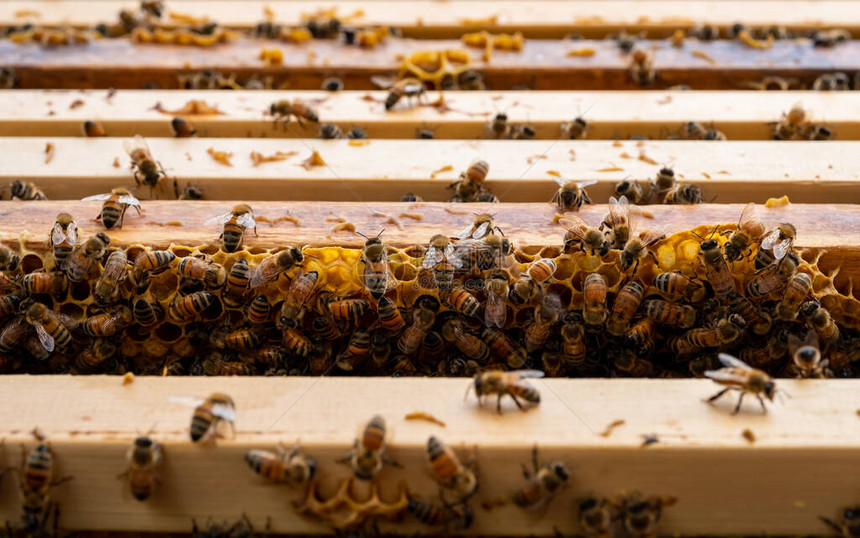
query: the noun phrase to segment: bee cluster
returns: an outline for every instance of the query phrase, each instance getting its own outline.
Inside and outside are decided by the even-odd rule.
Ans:
[[[483,368],[538,369],[552,376],[699,376],[716,365],[717,352],[735,352],[741,360],[770,374],[853,377],[859,342],[860,304],[838,276],[839,267],[818,266],[824,251],[793,252],[794,227],[785,223],[769,233],[749,203],[737,225],[705,226],[666,237],[652,229],[636,235],[629,203],[614,201],[599,230],[568,212],[560,222],[567,230],[557,246],[516,249],[489,215],[480,215],[456,236],[436,235],[427,244],[401,249],[386,246],[380,236],[368,238],[363,249],[290,247],[268,250],[242,248],[244,233],[255,228],[252,209],[243,203],[213,220],[223,224],[222,240],[210,245],[153,250],[141,245],[115,249],[104,232],[79,242],[73,217],[61,213],[49,236],[50,253],[3,250],[1,351],[6,372],[228,375],[472,375]],[[104,196],[103,221],[120,219],[129,202],[114,194]]]

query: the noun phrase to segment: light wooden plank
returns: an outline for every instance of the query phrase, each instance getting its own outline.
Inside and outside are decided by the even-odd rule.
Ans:
[[[681,181],[701,183],[707,199],[715,198],[720,203],[764,202],[767,198],[787,195],[795,201],[809,203],[857,203],[860,199],[857,142],[696,142],[676,141],[620,142],[598,141],[536,141],[372,140],[363,146],[352,146],[347,140],[147,139],[155,158],[163,164],[171,178],[199,184],[210,199],[226,200],[247,197],[264,200],[395,201],[407,190],[434,202],[450,198],[448,187],[475,157],[485,159],[490,165],[486,186],[505,202],[547,202],[558,187],[550,171],[578,181],[597,180],[589,190],[595,201],[606,201],[620,180],[646,181],[654,177],[661,164],[673,165]],[[0,137],[0,153],[17,157],[0,161],[0,182],[18,179],[35,181],[51,199],[74,199],[103,192],[117,186],[135,187],[121,139]],[[297,152],[288,160],[251,167],[251,151],[267,155],[283,152]],[[209,148],[233,153],[233,167],[221,165],[206,154]],[[306,169],[299,165],[310,156],[314,147],[327,164]],[[172,188],[167,181],[155,194],[161,198],[173,198]],[[45,164],[46,143],[54,144],[54,157]],[[148,188],[140,188],[137,194],[142,198],[148,197]],[[640,154],[655,164],[639,160]]]
[[[406,468],[382,470],[380,478],[384,495],[394,496],[397,482],[407,480],[411,494],[432,500],[438,492],[426,470],[425,445],[431,433],[464,452],[475,448],[482,482],[474,503],[476,514],[473,534],[551,535],[554,525],[567,534],[578,532],[573,501],[590,494],[615,495],[623,490],[678,497],[677,505],[665,511],[659,532],[669,534],[773,534],[826,532],[817,515],[832,515],[854,499],[860,454],[856,423],[858,381],[778,381],[793,397],[764,415],[753,404],[731,417],[729,400],[712,406],[700,402],[717,388],[707,380],[549,380],[536,382],[544,397],[539,408],[520,414],[511,405],[501,417],[492,408],[477,409],[474,400],[463,401],[466,379],[218,378],[139,378],[126,387],[118,377],[6,376],[0,379],[0,400],[7,414],[0,431],[6,440],[8,465],[18,463],[18,443],[35,444],[28,432],[36,425],[51,438],[59,473],[76,477],[51,492],[62,507],[62,525],[72,529],[189,532],[191,517],[224,519],[246,513],[259,527],[271,516],[273,532],[326,533],[324,525],[298,518],[286,504],[300,495],[300,491],[268,485],[253,474],[242,460],[245,450],[299,441],[306,452],[317,459],[326,491],[350,471],[332,461],[349,450],[354,432],[373,414],[380,413],[389,421],[391,454]],[[534,444],[540,448],[540,458],[565,458],[572,470],[571,485],[560,492],[542,517],[525,515],[511,503],[487,513],[479,503],[511,496],[523,483],[519,465],[527,462]],[[172,396],[204,397],[215,390],[229,393],[237,404],[237,439],[218,442],[218,447],[193,447],[186,437],[191,410],[168,400]],[[144,431],[155,422],[155,438],[164,443],[165,459],[159,474],[160,488],[147,504],[133,501],[115,475],[124,469],[126,448],[138,431]],[[426,410],[447,423],[446,427],[402,420],[406,412]],[[8,477],[0,517],[14,521],[19,514]],[[607,438],[596,434],[618,418],[627,421]],[[391,529],[409,533],[420,529],[409,517]],[[656,434],[661,442],[641,449],[644,434]],[[740,434],[745,428],[754,431],[757,441],[751,445]],[[739,486],[756,476],[756,488]]]
[[[255,91],[144,91],[122,90],[110,95],[102,91],[18,90],[0,93],[5,106],[0,113],[0,136],[80,136],[83,121],[96,120],[105,126],[107,136],[171,136],[169,125],[174,115],[164,111],[182,110],[190,100],[202,100],[223,114],[190,117],[201,137],[260,137],[281,138],[318,136],[319,125],[300,126],[294,122],[289,130],[274,124],[267,111],[272,103],[282,99],[312,103],[322,122],[334,122],[346,132],[354,126],[363,127],[370,138],[414,138],[418,129],[431,128],[437,139],[463,139],[490,138],[487,126],[497,112],[506,112],[511,123],[533,125],[538,139],[554,139],[561,136],[561,124],[583,114],[590,127],[587,139],[629,138],[634,135],[661,138],[678,134],[684,122],[697,121],[720,130],[732,140],[770,140],[773,135],[773,124],[797,102],[809,111],[810,120],[827,124],[839,140],[860,139],[860,92],[800,92],[697,91],[687,92],[445,92],[444,99],[449,111],[429,106],[409,107],[407,103],[387,112],[383,103],[387,92]],[[427,101],[435,101],[437,94],[431,93]]]
[[[318,89],[325,78],[336,75],[342,78],[347,89],[374,89],[369,76],[395,74],[401,63],[398,58],[423,50],[463,49],[462,43],[454,40],[389,39],[386,43],[370,50],[325,40],[295,45],[241,39],[233,43],[206,48],[159,45],[135,45],[124,39],[93,41],[86,46],[45,49],[35,44],[23,45],[0,41],[0,53],[5,65],[15,68],[18,88],[122,88],[139,89],[151,83],[165,89],[179,88],[177,74],[191,74],[205,68],[218,70],[225,75],[235,74],[238,81],[271,76],[275,88]],[[814,48],[809,41],[779,41],[766,51],[754,50],[737,42],[723,41],[688,43],[683,48],[675,48],[666,41],[652,41],[645,45],[653,53],[657,77],[650,89],[662,89],[677,85],[687,85],[695,89],[747,89],[767,76],[791,78],[808,88],[820,74],[836,71],[854,72],[860,68],[860,42],[852,40],[830,49]],[[521,52],[495,52],[489,64],[481,60],[483,49],[469,49],[474,67],[480,70],[488,87],[495,90],[522,88],[546,90],[642,89],[629,77],[630,56],[621,53],[615,41],[570,41],[527,39]],[[265,66],[259,57],[262,47],[276,47],[284,51],[284,64],[277,66]],[[568,56],[569,51],[590,47],[596,52],[590,57]],[[704,54],[712,61],[693,55],[694,49]]]
[[[691,2],[680,0],[663,0],[645,3],[640,1],[517,2],[513,0],[442,3],[430,0],[411,1],[408,6],[393,0],[379,0],[360,5],[361,15],[352,19],[352,24],[397,26],[410,36],[433,37],[456,37],[471,27],[502,31],[523,31],[527,36],[560,37],[574,30],[601,38],[608,31],[625,28],[630,32],[647,31],[655,35],[668,35],[677,28],[689,28],[703,21],[724,29],[739,21],[755,27],[782,25],[794,29],[837,27],[860,31],[860,8],[853,3],[834,0],[791,2],[788,9],[776,9],[768,0]],[[272,9],[275,21],[286,24],[298,24],[303,14],[314,12],[317,7],[327,8],[334,7],[342,18],[354,15],[359,8],[354,2],[295,3],[284,0],[254,0],[237,3],[172,0],[168,6],[169,10],[198,17],[206,16],[232,28],[249,28],[264,19],[264,6]],[[25,0],[14,0],[0,4],[0,24],[13,25],[28,21],[51,25],[90,26],[98,22],[115,21],[120,8],[136,9],[138,3],[132,0],[114,1],[89,0],[29,2]],[[36,11],[38,15],[18,16],[22,10]],[[488,22],[468,24],[468,20]]]

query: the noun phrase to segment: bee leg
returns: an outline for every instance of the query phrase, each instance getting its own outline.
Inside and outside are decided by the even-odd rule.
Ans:
[[[523,476],[525,480],[530,480],[531,478],[531,473],[528,468],[525,464],[522,464],[522,468]]]
[[[767,414],[767,409],[764,401],[762,397],[758,394],[756,394],[761,406],[763,415],[764,414]]]
[[[843,529],[833,521],[825,517],[819,515],[819,519],[826,524],[832,528],[836,531],[840,533],[842,533]],[[7,524],[8,526],[8,521]]]
[[[712,403],[713,402],[722,396],[731,389],[727,388],[720,391],[711,397],[707,400],[705,401],[708,403]]]
[[[387,454],[383,453],[381,457],[383,463],[399,468],[403,468],[403,465],[399,463],[399,462],[395,460],[390,458]]]
[[[738,414],[740,410],[742,404],[743,398],[747,392],[741,391],[737,404],[735,408],[732,413],[734,415]]]
[[[500,416],[502,413],[501,408],[501,404],[502,394],[499,394],[497,400],[497,411]]]
[[[75,477],[73,476],[64,476],[66,477],[61,477],[61,478],[50,483],[50,487],[55,487],[71,480]]]
[[[525,409],[514,394],[510,393],[509,393],[511,397],[517,406],[521,411],[525,411]]]

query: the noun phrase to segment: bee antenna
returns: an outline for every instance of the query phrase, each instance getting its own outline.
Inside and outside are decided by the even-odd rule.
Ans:
[[[367,236],[362,233],[358,231],[355,231],[355,233],[366,239],[370,239]]]
[[[587,114],[590,110],[597,102],[598,101],[595,101],[582,113],[577,116],[581,118]]]

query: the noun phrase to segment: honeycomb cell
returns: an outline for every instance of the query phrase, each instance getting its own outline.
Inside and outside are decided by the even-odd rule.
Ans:
[[[44,266],[43,262],[42,257],[35,254],[28,254],[21,257],[20,262],[21,269],[25,275],[43,268]]]
[[[183,331],[180,326],[170,323],[163,323],[155,329],[154,333],[156,338],[157,338],[162,342],[166,344],[178,341],[183,335]]]

